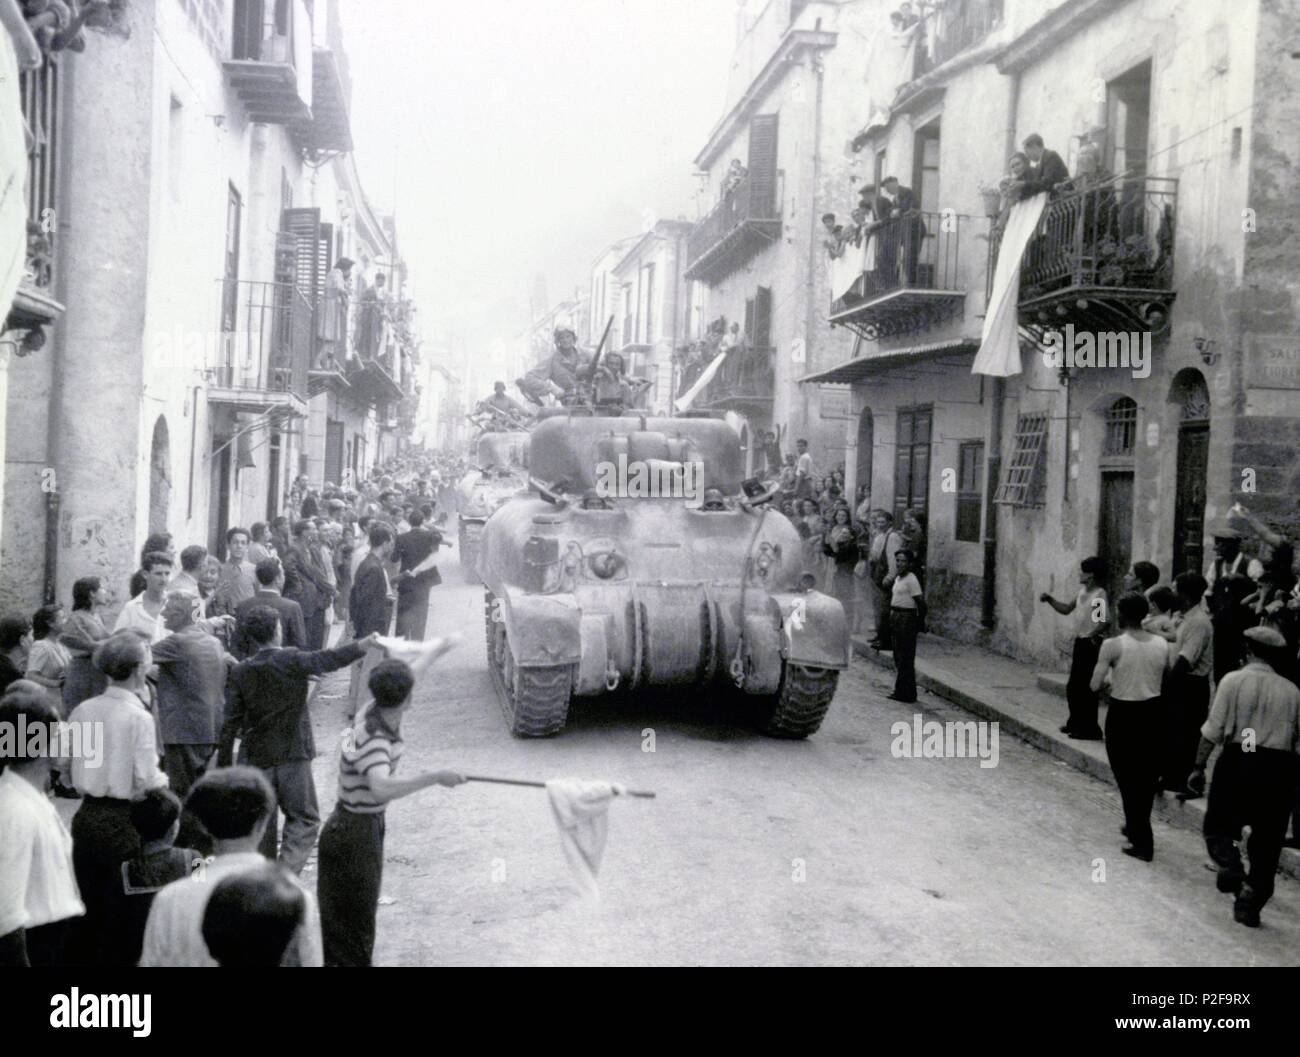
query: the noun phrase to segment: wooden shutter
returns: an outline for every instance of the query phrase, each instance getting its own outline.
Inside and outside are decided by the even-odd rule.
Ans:
[[[751,120],[749,142],[748,177],[750,184],[750,204],[749,217],[754,218],[771,218],[778,215],[775,199],[777,164],[777,140],[779,115],[757,115]]]
[[[768,347],[771,343],[771,326],[772,294],[770,288],[759,286],[756,291],[756,295],[753,303],[753,319],[751,343],[753,347]]]
[[[326,424],[326,438],[324,476],[325,480],[337,485],[341,482],[344,463],[344,424],[340,421],[328,420]]]
[[[319,248],[321,225],[319,208],[293,208],[282,211],[281,231],[292,236],[295,241],[294,281],[298,289],[309,302],[314,305],[325,278],[325,272],[319,270]]]

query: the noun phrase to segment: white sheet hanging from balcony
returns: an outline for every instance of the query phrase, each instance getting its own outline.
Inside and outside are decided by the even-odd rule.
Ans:
[[[874,267],[875,239],[874,235],[867,238],[861,247],[846,242],[839,258],[829,258],[832,300],[838,300],[844,297],[862,277],[864,273],[872,271]]]
[[[19,69],[16,50],[4,26],[0,24],[0,324],[8,313],[26,264],[26,214],[25,185],[27,162],[23,119],[19,91]]]
[[[981,344],[972,366],[972,373],[1000,377],[1018,375],[1021,371],[1018,329],[1018,307],[1021,264],[1025,249],[1036,229],[1049,196],[1044,192],[1017,203],[1009,210],[999,249],[992,291],[984,320]]]
[[[687,392],[677,399],[674,405],[677,411],[681,412],[689,409],[695,398],[709,383],[721,367],[728,354],[728,351],[722,351],[714,358]]]

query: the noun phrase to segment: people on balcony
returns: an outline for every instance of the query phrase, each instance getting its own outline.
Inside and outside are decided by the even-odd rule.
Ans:
[[[747,167],[742,164],[739,159],[732,158],[722,182],[722,197],[725,201],[730,198],[748,175]]]
[[[884,243],[876,256],[885,274],[881,277],[888,283],[904,282],[913,287],[917,280],[917,266],[922,242],[927,234],[925,222],[920,213],[919,201],[913,190],[901,184],[896,176],[888,176],[883,180],[874,204],[874,212],[877,223],[888,226],[882,237]],[[897,272],[901,259],[901,273]]]
[[[1053,196],[1068,190],[1069,180],[1068,168],[1059,153],[1045,148],[1043,137],[1037,133],[1031,133],[1023,142],[1024,151],[1030,161],[1025,176],[1022,197],[1029,197],[1035,194],[1045,192]]]
[[[836,214],[829,212],[824,214],[821,219],[824,228],[823,245],[829,257],[836,260],[843,254],[845,227],[836,223]]]
[[[376,357],[383,344],[383,329],[387,306],[386,276],[382,273],[378,273],[373,285],[363,284],[363,289],[359,299],[359,307],[356,331],[356,342],[359,355],[364,359],[372,359]]]
[[[345,346],[348,330],[348,293],[351,280],[351,272],[354,262],[346,257],[340,257],[327,275],[323,302],[317,320],[318,350],[316,364],[317,369],[339,369],[346,358]]]

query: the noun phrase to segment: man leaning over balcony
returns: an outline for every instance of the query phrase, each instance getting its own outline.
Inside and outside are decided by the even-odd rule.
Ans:
[[[1064,188],[1060,186],[1069,183],[1069,174],[1067,166],[1057,152],[1046,149],[1041,135],[1033,132],[1023,142],[1024,150],[1029,159],[1029,165],[1025,175],[1022,197],[1026,198],[1044,192],[1054,195]]]

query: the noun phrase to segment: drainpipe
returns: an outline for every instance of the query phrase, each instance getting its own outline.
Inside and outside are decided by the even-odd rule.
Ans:
[[[991,378],[989,439],[986,458],[984,556],[981,625],[987,629],[995,629],[997,622],[997,592],[998,508],[993,499],[1001,474],[1004,405],[1006,385],[1002,377]],[[1008,157],[1015,151],[1016,137],[1016,119],[1020,89],[1020,74],[1018,70],[1011,75],[1007,122],[1004,147],[1004,157]]]
[[[817,230],[820,221],[818,217],[817,198],[821,169],[821,151],[824,84],[824,63],[821,51],[815,51],[810,55],[809,67],[816,77],[812,181],[808,202],[810,231],[807,270],[807,293],[804,343],[805,351],[805,370],[809,361],[813,323],[816,318],[816,278],[820,241]],[[811,423],[805,422],[803,432],[809,434]],[[803,406],[806,416],[808,403],[805,395]]]

